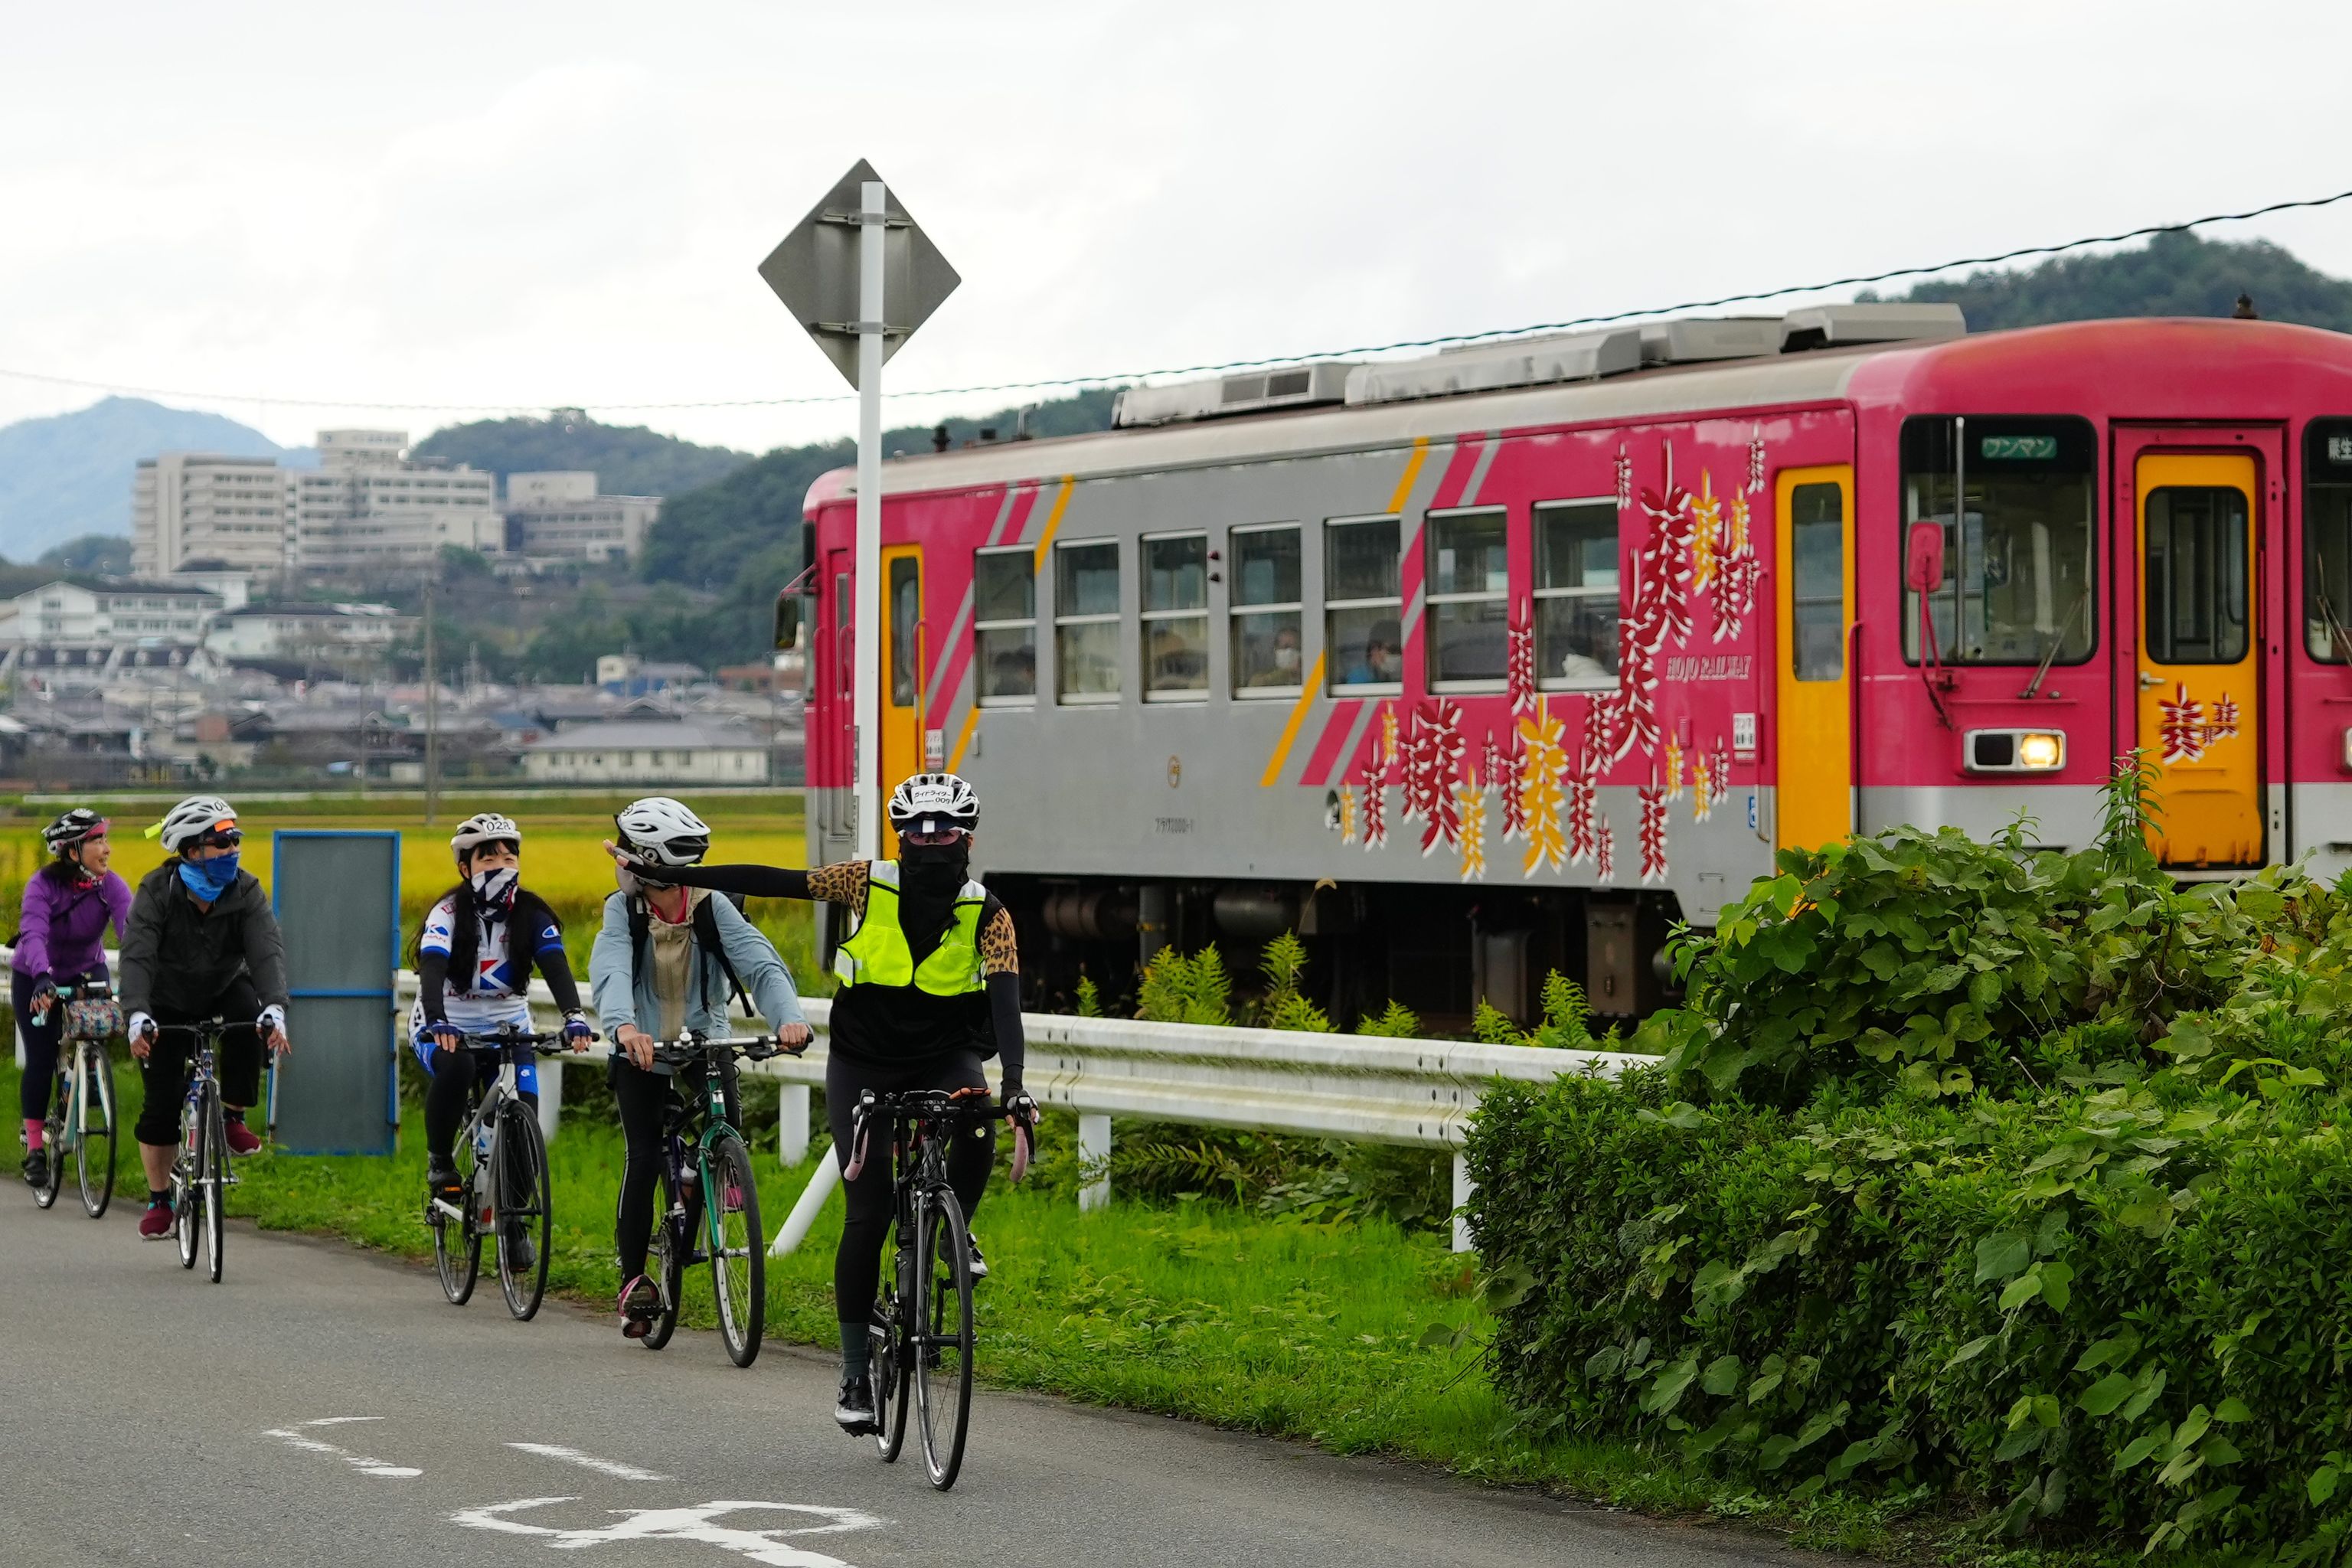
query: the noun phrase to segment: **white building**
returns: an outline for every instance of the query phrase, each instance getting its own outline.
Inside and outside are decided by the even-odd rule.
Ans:
[[[528,558],[600,561],[635,558],[650,526],[659,514],[660,497],[599,495],[597,475],[583,471],[551,471],[509,474],[506,491],[507,548]]]
[[[631,784],[656,783],[761,784],[769,782],[769,744],[747,730],[685,721],[627,720],[582,725],[534,741],[523,752],[525,776],[532,781]]]
[[[320,432],[320,469],[293,475],[293,534],[289,563],[314,571],[375,565],[422,564],[451,545],[489,554],[504,553],[506,525],[496,506],[495,475],[463,466],[445,467],[406,460],[406,434],[399,431],[340,430]]]
[[[219,594],[173,583],[124,580],[90,585],[60,580],[16,596],[0,620],[0,640],[21,642],[132,643],[144,639],[199,643],[224,606]]]
[[[205,648],[225,658],[267,659],[312,657],[326,658],[387,649],[415,626],[415,617],[402,616],[388,605],[367,604],[325,604],[289,603],[244,608],[224,615],[205,639]]]
[[[133,572],[146,575],[169,574],[193,560],[257,571],[275,572],[283,565],[289,531],[290,471],[279,468],[274,458],[177,452],[138,462],[133,476]]]

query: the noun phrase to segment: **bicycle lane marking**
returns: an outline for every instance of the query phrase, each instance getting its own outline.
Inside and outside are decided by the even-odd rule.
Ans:
[[[278,1439],[297,1448],[332,1457],[368,1475],[394,1479],[414,1479],[423,1476],[422,1468],[402,1466],[355,1452],[320,1439],[303,1436],[300,1429],[372,1422],[383,1419],[375,1416],[342,1416],[323,1418],[299,1423],[298,1426],[267,1429],[263,1435]]]
[[[580,1466],[616,1479],[648,1481],[666,1481],[673,1478],[622,1462],[604,1459],[572,1447],[557,1445],[509,1441],[506,1446],[517,1450]]]
[[[772,1568],[853,1568],[845,1560],[788,1543],[782,1537],[825,1535],[878,1528],[886,1521],[863,1510],[819,1505],[723,1500],[686,1507],[605,1510],[619,1517],[616,1522],[598,1528],[562,1528],[509,1517],[517,1513],[582,1500],[575,1496],[523,1499],[460,1510],[448,1516],[449,1521],[465,1527],[541,1539],[551,1549],[582,1549],[612,1542],[640,1541],[683,1541],[708,1544]],[[782,1513],[814,1519],[823,1522],[742,1530],[719,1521],[744,1513]]]

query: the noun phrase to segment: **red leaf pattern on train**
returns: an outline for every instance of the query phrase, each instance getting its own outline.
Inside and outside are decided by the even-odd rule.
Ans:
[[[1567,782],[1568,807],[1568,853],[1570,865],[1591,862],[1595,858],[1597,837],[1596,816],[1597,788],[1589,773],[1571,775]]]
[[[1601,817],[1598,825],[1595,868],[1596,881],[1604,884],[1613,883],[1614,879],[1613,836],[1606,816]]]
[[[1637,835],[1641,881],[1645,884],[1664,879],[1667,874],[1667,811],[1665,788],[1654,782],[1639,787],[1640,816]]]
[[[1507,675],[1511,711],[1517,715],[1534,711],[1537,697],[1533,626],[1531,616],[1516,614],[1508,629]]]
[[[2209,719],[2203,702],[2189,696],[2184,683],[2177,682],[2174,697],[2158,700],[2163,763],[2200,762],[2213,742],[2238,735],[2240,710],[2237,701],[2224,693],[2215,699]]]
[[[1460,801],[1453,782],[1460,776],[1466,747],[1460,727],[1460,706],[1442,698],[1419,707],[1414,713],[1414,740],[1407,757],[1408,789],[1417,772],[1422,794],[1421,815],[1424,822],[1421,846],[1423,856],[1433,852],[1440,842],[1452,848],[1458,844],[1460,833]]]

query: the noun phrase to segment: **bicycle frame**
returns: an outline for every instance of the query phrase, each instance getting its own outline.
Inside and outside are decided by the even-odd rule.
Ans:
[[[710,1162],[694,1157],[709,1152],[723,1135],[742,1136],[729,1116],[725,1100],[725,1079],[736,1048],[761,1044],[758,1039],[705,1038],[690,1033],[675,1041],[657,1044],[655,1070],[673,1079],[665,1122],[664,1156],[672,1204],[661,1221],[669,1231],[683,1268],[709,1260],[709,1253],[697,1249],[685,1207],[690,1182],[698,1190],[709,1185],[699,1176],[711,1168]],[[703,1240],[712,1249],[724,1246],[722,1225],[715,1192],[700,1190]],[[675,1076],[678,1069],[698,1065],[703,1068],[703,1104],[698,1111],[678,1092]],[[698,1121],[699,1126],[690,1142],[687,1135]]]

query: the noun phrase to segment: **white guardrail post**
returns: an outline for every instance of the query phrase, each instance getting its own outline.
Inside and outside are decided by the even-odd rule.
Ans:
[[[1112,1141],[1111,1118],[1107,1114],[1081,1113],[1078,1119],[1078,1146],[1083,1170],[1097,1173],[1092,1180],[1079,1189],[1079,1205],[1083,1213],[1107,1207],[1110,1198],[1110,1178],[1108,1169]]]

